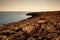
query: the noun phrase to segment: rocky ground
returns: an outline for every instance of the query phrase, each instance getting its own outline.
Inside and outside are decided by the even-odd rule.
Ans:
[[[16,22],[14,22],[2,25],[1,27],[0,25],[0,40],[60,40],[60,11],[53,11],[51,12],[35,12],[29,13],[26,15],[31,15],[32,17],[26,19]]]

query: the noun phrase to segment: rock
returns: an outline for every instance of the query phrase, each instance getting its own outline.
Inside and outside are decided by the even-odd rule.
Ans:
[[[1,27],[0,25],[0,40],[60,40],[60,11],[50,11],[46,12],[33,12],[26,14],[29,15],[32,17],[16,22],[14,22],[2,25]]]
[[[30,26],[24,27],[23,26],[22,30],[28,32],[26,33],[30,33],[34,31],[35,30],[35,26],[34,28],[31,24]]]

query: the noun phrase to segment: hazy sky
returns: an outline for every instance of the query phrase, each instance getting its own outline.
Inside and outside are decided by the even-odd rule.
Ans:
[[[49,11],[54,10],[60,10],[60,0],[0,0],[0,11],[44,11],[51,10]]]

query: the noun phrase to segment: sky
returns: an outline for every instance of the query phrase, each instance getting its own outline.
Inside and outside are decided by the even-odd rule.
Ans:
[[[0,11],[56,11],[60,10],[60,0],[0,0]]]

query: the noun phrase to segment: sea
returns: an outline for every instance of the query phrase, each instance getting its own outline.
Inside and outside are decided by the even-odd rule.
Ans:
[[[15,22],[26,19],[30,17],[31,16],[26,16],[27,13],[30,13],[28,12],[0,12],[0,25],[7,24],[8,23]]]

